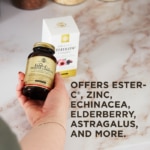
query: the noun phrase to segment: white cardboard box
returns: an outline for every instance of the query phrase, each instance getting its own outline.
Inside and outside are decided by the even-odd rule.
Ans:
[[[55,56],[57,60],[57,64],[56,71],[61,73],[60,74],[64,77],[76,76],[78,57],[79,45],[79,41],[80,33],[78,28],[72,16],[64,16],[66,17],[51,18],[43,19],[42,36],[42,40],[43,42],[47,42],[55,46]]]

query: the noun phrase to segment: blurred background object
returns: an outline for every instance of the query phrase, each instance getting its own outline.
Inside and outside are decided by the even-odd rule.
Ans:
[[[24,9],[30,10],[35,9],[41,8],[41,7],[45,6],[45,5],[47,2],[47,0],[12,0],[13,5],[19,8]]]
[[[82,3],[82,2],[86,0],[54,0],[54,2],[65,5],[74,5]]]
[[[99,1],[109,2],[120,1],[118,0],[101,0]]]

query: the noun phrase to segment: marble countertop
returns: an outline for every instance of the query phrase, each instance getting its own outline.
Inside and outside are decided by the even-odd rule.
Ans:
[[[150,150],[150,85],[150,4],[150,0],[119,0],[115,2],[103,2],[99,0],[87,0],[82,4],[74,6],[67,6],[59,5],[51,1],[48,1],[47,5],[41,9],[29,11],[30,10],[22,10],[14,7],[9,0],[2,0],[0,3],[0,64],[1,71],[0,86],[1,95],[0,96],[0,114],[16,134],[19,140],[23,137],[30,128],[23,110],[17,100],[15,90],[17,82],[17,74],[19,70],[24,71],[28,54],[32,51],[33,44],[38,41],[41,41],[42,29],[42,22],[43,18],[58,17],[72,15],[74,18],[78,26],[81,33],[80,40],[80,45],[78,63],[78,71],[76,76],[64,80],[70,96],[70,101],[78,102],[82,100],[82,102],[92,101],[104,101],[108,103],[110,101],[118,101],[122,107],[118,108],[115,105],[115,108],[75,108],[71,107],[68,115],[67,136],[65,150],[84,150],[142,150]],[[120,125],[123,121],[125,126],[113,127],[109,128],[103,125],[99,126],[75,127],[71,122],[86,121],[84,120],[98,123],[98,121],[119,121]],[[100,88],[82,87],[72,88],[71,85],[75,81],[79,86],[79,82],[86,83],[95,83],[99,82],[108,84],[108,88]],[[93,92],[103,92],[107,91],[109,94],[109,98],[98,98],[93,95],[89,98],[87,98],[87,91]],[[112,111],[119,113],[121,117],[104,118],[94,114],[106,111],[110,113]],[[111,135],[112,131],[116,131],[121,130],[123,133],[123,137]],[[84,131],[84,135],[88,136],[88,132],[93,134],[88,137],[77,137],[79,132],[77,131]],[[89,117],[83,117],[83,112],[93,112]],[[72,98],[70,93],[74,92],[78,93],[77,98]],[[95,132],[96,132],[102,131],[102,137],[95,136]],[[77,118],[70,115],[74,110],[76,117],[78,112],[79,113]],[[128,85],[132,82],[135,83],[135,88]],[[124,88],[119,88],[119,83],[123,83]],[[137,87],[137,81],[141,85]],[[125,101],[125,105],[121,103]]]

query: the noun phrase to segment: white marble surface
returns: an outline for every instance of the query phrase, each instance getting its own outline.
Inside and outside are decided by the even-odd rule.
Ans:
[[[102,81],[100,82],[108,81],[110,88],[101,90],[108,90],[113,98],[111,100],[125,101],[130,108],[124,109],[130,111],[134,111],[135,119],[131,118],[125,118],[125,120],[134,120],[139,128],[123,128],[124,134],[127,136],[122,138],[102,137],[98,137],[92,136],[88,138],[79,137],[81,138],[70,137],[71,134],[74,128],[70,127],[74,118],[71,119],[70,112],[75,109],[71,108],[68,117],[68,121],[67,136],[65,150],[84,150],[138,150],[150,150],[150,84],[150,14],[150,0],[121,0],[114,2],[106,3],[99,0],[87,0],[82,4],[74,6],[65,6],[56,4],[52,1],[48,1],[47,5],[42,9],[30,11],[18,9],[13,6],[9,0],[2,0],[0,8],[0,66],[1,70],[0,87],[0,114],[6,121],[8,123],[19,139],[31,128],[27,121],[24,113],[17,100],[15,93],[15,89],[17,82],[17,72],[25,69],[27,55],[32,51],[32,47],[34,43],[41,40],[42,24],[42,19],[45,18],[57,17],[71,15],[73,16],[81,32],[80,43],[78,73],[76,77],[65,79],[65,83],[70,95],[72,91],[80,91],[81,96],[83,96],[85,101],[92,100],[97,100],[96,98],[86,99],[86,91],[92,89],[88,88],[78,88],[74,89],[70,87],[71,83],[74,81],[78,82],[83,81]],[[139,81],[147,85],[140,89],[122,88],[124,89],[112,89],[110,83],[114,81]],[[88,120],[103,120],[103,118],[88,118]],[[88,109],[75,108],[76,111],[83,111]],[[76,100],[70,97],[71,101],[75,100],[79,101],[81,97],[79,95]],[[75,118],[75,120],[85,120],[82,118]],[[93,110],[96,111],[100,111],[100,107]],[[88,128],[92,131],[98,128]],[[102,89],[94,89],[96,92]],[[80,129],[79,127],[74,130]]]

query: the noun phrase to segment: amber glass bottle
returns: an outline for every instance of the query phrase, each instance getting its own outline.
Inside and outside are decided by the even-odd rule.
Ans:
[[[52,88],[56,69],[56,59],[54,56],[55,50],[54,46],[48,43],[42,42],[38,42],[34,44],[33,51],[31,54],[29,54],[27,62],[25,76],[25,80],[24,78],[25,85],[22,91],[23,95],[24,95],[29,98],[35,100],[45,100],[47,95]]]
[[[48,0],[12,0],[13,5],[19,8],[24,9],[31,10],[41,8],[46,5],[47,1]]]

